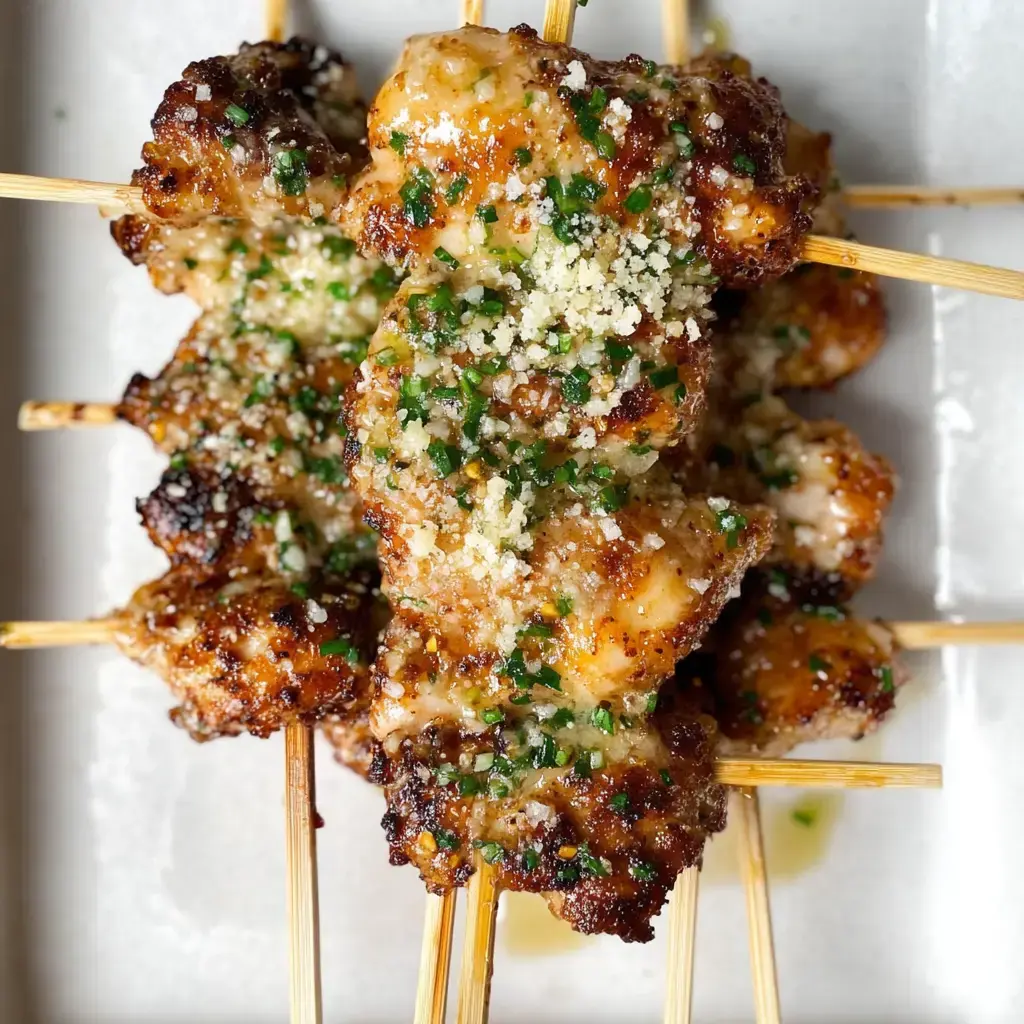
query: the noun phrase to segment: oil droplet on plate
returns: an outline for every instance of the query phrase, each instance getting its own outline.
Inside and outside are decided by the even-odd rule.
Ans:
[[[552,956],[580,949],[596,941],[593,937],[585,936],[575,931],[565,922],[552,915],[545,900],[540,895],[529,893],[507,892],[502,894],[499,915],[498,930],[504,947],[511,954],[521,956]]]
[[[844,798],[842,793],[830,790],[804,792],[782,801],[762,802],[762,824],[767,868],[771,882],[793,880],[823,861],[828,852]],[[725,832],[711,840],[706,849],[701,884],[734,884],[739,882],[739,867],[738,828],[728,826]]]

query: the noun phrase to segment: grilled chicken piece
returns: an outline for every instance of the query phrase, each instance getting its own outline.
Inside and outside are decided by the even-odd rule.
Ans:
[[[827,388],[865,365],[879,351],[886,335],[886,316],[877,276],[861,272],[804,263],[780,279],[752,292],[734,293],[740,308],[731,310],[723,303],[721,324],[716,329],[716,339],[720,339],[717,355],[736,395],[749,397],[787,388]]]
[[[719,748],[725,755],[750,754],[771,757],[782,756],[799,744],[820,739],[859,738],[875,730],[894,705],[896,692],[907,677],[896,659],[897,645],[891,632],[881,623],[857,618],[845,606],[803,589],[779,570],[754,583],[714,628],[703,650],[680,664],[679,676],[684,692],[700,687],[709,693],[721,733]]]
[[[886,459],[866,451],[852,432],[835,421],[807,421],[793,413],[780,398],[769,397],[745,406],[716,391],[702,433],[672,454],[684,486],[714,491],[740,503],[762,501],[777,511],[775,542],[767,560],[811,577],[823,574],[844,582],[847,594],[873,575],[881,547],[882,523],[894,494],[897,478]]]
[[[386,609],[379,596],[375,567],[352,564],[296,573],[287,558],[290,541],[282,540],[281,522],[289,519],[289,511],[260,504],[243,484],[196,471],[171,470],[139,508],[150,537],[171,557],[171,569],[160,579],[139,589],[119,616],[118,645],[129,656],[152,669],[165,680],[180,703],[171,718],[199,740],[246,731],[263,737],[295,719],[312,724],[327,715],[365,716],[369,695],[369,669]]]
[[[182,79],[168,88],[152,122],[154,139],[143,146],[144,166],[132,175],[132,183],[142,188],[145,203],[154,217],[184,227],[210,215],[233,217],[264,224],[282,215],[314,219],[329,213],[343,197],[347,178],[364,160],[365,107],[358,94],[353,70],[337,53],[296,38],[286,43],[244,44],[237,54],[194,62],[185,69]],[[128,253],[146,247],[142,237],[150,230],[144,217],[128,216],[113,225],[113,235]]]
[[[410,41],[396,74],[375,100],[369,130],[373,167],[358,180],[348,205],[362,245],[412,272],[384,315],[347,404],[351,477],[380,536],[386,590],[395,612],[378,655],[371,728],[381,743],[393,857],[413,860],[434,889],[463,882],[474,846],[501,863],[507,886],[560,893],[553,906],[577,927],[643,940],[676,872],[698,860],[705,832],[721,823],[720,792],[709,802],[710,765],[705,730],[689,721],[702,750],[696,775],[693,749],[667,750],[651,724],[648,704],[678,658],[698,641],[748,567],[768,550],[772,517],[764,508],[680,494],[657,461],[696,424],[708,375],[707,304],[720,273],[745,284],[788,268],[803,225],[807,183],[781,175],[781,114],[770,89],[737,79],[696,81],[634,59],[614,65],[538,42],[533,32],[466,31]],[[572,741],[544,734],[548,722],[570,723]],[[680,775],[671,787],[661,779],[678,759]]]
[[[616,934],[627,941],[648,941],[653,935],[649,919],[660,910],[678,872],[700,862],[705,837],[725,826],[724,790],[713,782],[713,720],[698,715],[680,699],[678,707],[659,709],[658,731],[646,716],[604,715],[595,720],[549,704],[537,704],[528,710],[494,707],[486,720],[433,726],[403,742],[397,756],[387,759],[384,781],[389,805],[384,821],[393,863],[414,862],[431,891],[442,891],[467,880],[475,852],[497,867],[500,887],[545,893],[554,912],[580,931]]]
[[[773,87],[723,72],[714,81],[634,57],[618,62],[598,61],[571,47],[541,42],[533,30],[524,25],[508,33],[469,27],[456,32],[416,37],[408,42],[396,72],[376,96],[367,129],[373,166],[361,176],[347,205],[361,246],[396,263],[424,264],[439,247],[479,268],[500,264],[509,246],[530,254],[539,223],[550,223],[557,235],[580,235],[592,213],[613,218],[626,229],[647,232],[657,222],[674,248],[696,248],[727,281],[754,283],[788,270],[809,219],[803,211],[814,191],[805,179],[782,175],[785,119]]]
[[[362,517],[345,479],[341,397],[362,358],[384,303],[395,287],[391,270],[360,257],[335,229],[279,225],[264,230],[210,219],[198,227],[178,232],[161,258],[165,268],[158,274],[170,284],[175,279],[206,309],[165,368],[153,379],[136,374],[119,406],[119,415],[147,432],[176,461],[242,474],[260,496],[278,498],[296,509],[331,543],[351,537]],[[158,276],[153,258],[149,268]]]

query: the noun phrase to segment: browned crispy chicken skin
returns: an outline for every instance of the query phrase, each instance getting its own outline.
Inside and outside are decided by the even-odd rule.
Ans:
[[[262,737],[294,720],[310,724],[329,717],[337,734],[350,722],[366,727],[370,668],[386,607],[378,597],[373,534],[364,528],[344,471],[340,401],[397,280],[379,261],[361,258],[338,228],[324,221],[313,192],[341,194],[340,173],[364,159],[365,109],[355,94],[352,70],[331,52],[295,39],[288,44],[245,45],[237,55],[194,63],[168,91],[154,121],[154,141],[144,147],[146,166],[134,176],[155,216],[121,218],[113,235],[133,262],[144,263],[161,291],[187,293],[202,309],[199,318],[163,371],[155,378],[134,377],[118,410],[122,417],[144,429],[171,458],[172,469],[139,508],[151,537],[172,561],[168,574],[139,590],[121,616],[120,643],[128,654],[159,672],[181,703],[172,716],[198,740],[246,731]]]
[[[288,512],[261,504],[244,485],[230,478],[219,479],[188,470],[170,470],[153,493],[139,505],[150,538],[168,554],[172,567],[162,578],[139,589],[119,616],[118,644],[126,654],[162,675],[180,702],[171,717],[197,740],[247,731],[263,737],[293,720],[311,724],[329,714],[358,713],[368,702],[368,674],[385,606],[376,597],[377,574],[373,566],[349,570],[342,575],[320,572],[310,575],[297,589],[279,569],[280,547],[278,521]]]
[[[685,495],[658,463],[662,451],[683,439],[699,421],[710,368],[709,301],[720,276],[744,286],[789,269],[809,219],[803,209],[814,188],[781,170],[785,123],[773,89],[735,75],[695,78],[633,58],[613,64],[539,41],[531,31],[466,30],[410,40],[397,71],[374,100],[368,128],[372,165],[354,184],[344,219],[364,248],[411,271],[384,315],[346,402],[349,475],[381,540],[384,586],[394,612],[380,648],[370,727],[382,746],[378,773],[388,795],[387,829],[395,861],[411,860],[435,890],[462,883],[478,855],[497,865],[507,887],[556,892],[552,907],[578,928],[643,940],[678,871],[699,860],[704,835],[722,826],[722,793],[712,782],[710,722],[682,704],[668,730],[652,720],[658,686],[696,643],[771,541],[772,514],[703,489]]]

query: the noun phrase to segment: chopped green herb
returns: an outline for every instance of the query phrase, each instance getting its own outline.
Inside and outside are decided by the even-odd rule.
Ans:
[[[479,716],[482,722],[488,725],[493,725],[503,722],[505,718],[504,711],[499,707],[485,708],[481,710]]]
[[[235,236],[228,244],[225,249],[226,252],[244,255],[249,253],[249,248],[242,238]]]
[[[739,173],[749,176],[755,175],[757,168],[755,163],[748,155],[741,153],[737,153],[733,158],[733,168]]]
[[[727,548],[732,549],[738,545],[740,532],[748,526],[748,520],[740,513],[730,508],[726,508],[716,513],[717,526],[719,531],[726,534]]]
[[[468,184],[468,178],[464,175],[460,174],[453,179],[444,193],[447,204],[452,205],[456,203]]]
[[[538,866],[540,862],[540,857],[538,852],[532,848],[526,848],[521,855],[521,864],[523,870],[529,872],[535,870]]]
[[[611,797],[609,801],[609,807],[616,813],[622,815],[630,809],[630,799],[628,793],[624,792],[620,792]]]
[[[330,641],[322,642],[319,646],[319,652],[322,656],[333,655],[337,655],[341,656],[352,665],[358,664],[359,658],[359,653],[348,638],[341,637]]]
[[[581,843],[577,851],[577,859],[583,871],[590,875],[600,877],[607,877],[609,872],[601,860],[591,854],[587,843]]]
[[[408,137],[406,134],[396,131],[392,131],[390,137],[389,146],[399,155],[404,156]]]
[[[529,149],[525,147],[520,147],[515,150],[514,155],[518,166],[523,167],[529,165],[532,161],[532,155]]]
[[[450,475],[458,469],[461,463],[461,451],[454,446],[446,445],[442,440],[434,438],[428,446],[427,450],[436,472],[441,479]]]
[[[434,257],[454,271],[460,264],[459,260],[444,248],[439,245],[434,251]]]
[[[894,684],[893,671],[891,667],[887,665],[880,668],[879,675],[881,682],[881,689],[883,693],[890,693],[894,692]]]
[[[668,769],[660,769],[659,773],[661,778],[665,785],[669,786],[673,785],[673,780],[670,773]]]
[[[590,720],[593,725],[605,733],[610,735],[614,733],[614,719],[612,713],[608,707],[598,706],[591,710]]]
[[[563,398],[571,404],[583,404],[591,399],[591,391],[589,384],[591,377],[590,373],[581,366],[577,366],[562,378],[561,390]]]
[[[595,504],[605,512],[610,513],[620,510],[626,505],[629,496],[627,484],[604,486],[598,493]]]
[[[351,299],[351,291],[349,285],[344,282],[339,281],[329,282],[326,288],[327,292],[337,301],[347,301]]]
[[[629,872],[631,876],[640,881],[653,881],[656,877],[656,870],[654,866],[648,862],[639,861],[629,866]]]
[[[395,365],[399,361],[399,356],[395,349],[391,347],[386,347],[379,350],[375,355],[375,362],[380,366],[386,367]]]
[[[403,208],[407,218],[416,228],[422,228],[427,224],[433,211],[433,196],[434,178],[426,168],[416,167],[398,192],[403,202]]]
[[[561,595],[555,599],[555,606],[559,616],[564,618],[573,612],[573,597],[565,595]]]
[[[480,850],[482,858],[489,864],[494,864],[503,860],[505,852],[502,846],[496,842],[481,840],[475,840],[473,844],[476,849]]]
[[[458,850],[461,844],[459,837],[452,831],[442,828],[438,828],[430,831],[439,849],[451,851]]]
[[[670,127],[677,148],[684,159],[688,159],[695,153],[695,145],[689,133],[689,130],[685,124],[681,122],[673,122]]]
[[[225,109],[225,115],[231,122],[237,126],[241,126],[247,124],[250,119],[250,114],[242,107],[234,103],[230,103]]]
[[[284,194],[288,196],[298,196],[305,193],[308,182],[307,162],[308,158],[306,151],[299,149],[279,150],[274,156],[273,169],[273,177]]]
[[[816,823],[817,815],[813,809],[805,808],[799,808],[792,811],[791,816],[793,821],[802,826],[808,828],[812,827]]]
[[[813,652],[809,657],[808,662],[809,669],[816,674],[823,673],[827,673],[830,668],[829,662]]]
[[[658,701],[658,691],[654,690],[647,694],[645,706],[645,713],[650,714],[656,710]]]
[[[495,206],[491,205],[477,205],[476,214],[485,224],[495,223],[498,219],[498,215]]]
[[[649,380],[652,388],[658,390],[678,382],[678,366],[672,365],[653,371],[649,376]]]
[[[653,196],[651,187],[647,185],[641,185],[631,191],[624,201],[623,205],[627,212],[634,214],[639,214],[648,209],[652,202]]]
[[[574,723],[574,716],[571,710],[565,706],[556,710],[556,712],[547,720],[547,724],[554,729],[559,729],[564,728]]]
[[[185,257],[183,260],[184,264],[188,270],[194,270],[198,265],[198,261],[193,258],[189,257]]]

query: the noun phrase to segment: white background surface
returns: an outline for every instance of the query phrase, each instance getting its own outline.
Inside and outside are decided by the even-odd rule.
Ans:
[[[165,722],[168,698],[160,684],[110,651],[5,654],[0,662],[7,712],[0,754],[0,1019],[7,1021],[281,1021],[287,1012],[281,743],[242,739],[197,746]],[[1007,649],[918,658],[916,690],[864,756],[945,763],[945,791],[846,795],[827,856],[809,871],[772,889],[783,1007],[786,1021],[1015,1021],[1024,1018],[1024,765],[1016,747],[1024,714],[1024,652]],[[0,466],[6,499],[0,535],[0,617],[72,618],[102,612],[159,568],[132,508],[157,478],[161,462],[129,427],[73,434],[18,436],[15,409],[22,398],[113,399],[134,370],[156,371],[189,321],[188,302],[159,296],[119,254],[93,210],[0,204],[6,271],[0,284],[5,333],[0,380]],[[1024,306],[893,283],[890,346],[866,374],[807,406],[843,417],[898,464],[903,479],[880,579],[862,596],[864,609],[895,618],[1024,618],[1024,480],[1019,439],[1024,433]],[[835,133],[839,167],[848,181],[1019,184],[1024,165],[1020,55],[1024,9],[1008,0],[731,0],[711,10],[726,15],[734,44],[779,85],[794,116]],[[259,0],[32,0],[0,0],[0,150],[3,169],[119,181],[129,175],[163,89],[191,59],[229,51],[263,31]],[[318,783],[326,828],[319,834],[327,1020],[407,1020],[413,1001],[423,895],[412,870],[387,867],[379,795],[331,763],[322,750]],[[664,986],[664,937],[643,948],[600,939],[554,959],[509,955],[499,935],[492,1020],[537,1022],[657,1020]],[[457,0],[319,0],[298,7],[299,24],[357,61],[368,89],[381,79],[406,34],[455,24]],[[855,222],[864,240],[1024,268],[1024,209],[865,214]],[[742,897],[736,883],[704,886],[697,953],[697,1018],[718,1023],[753,1018]],[[657,0],[592,0],[578,17],[576,42],[602,56],[661,55]],[[489,24],[540,23],[542,3],[490,0]],[[813,753],[859,756],[852,744]]]

